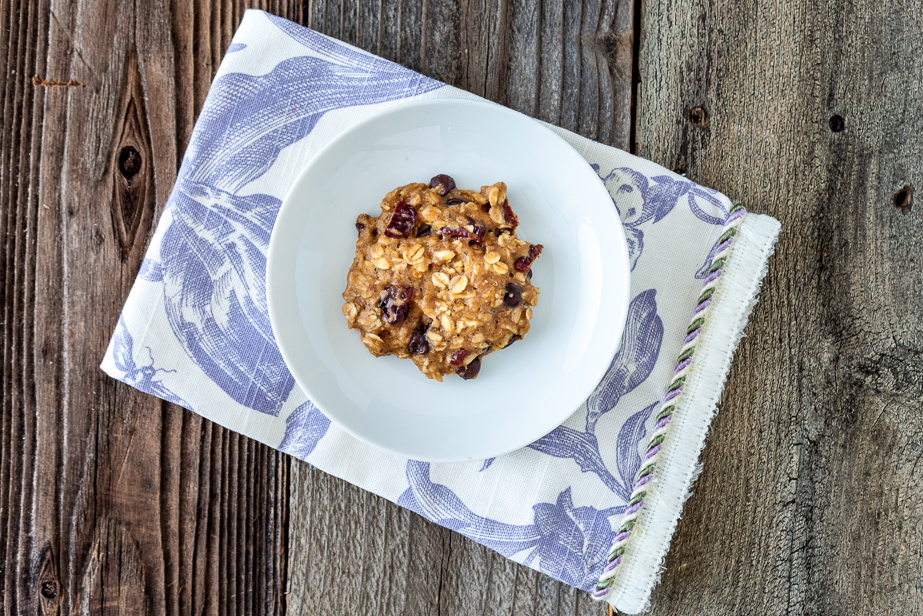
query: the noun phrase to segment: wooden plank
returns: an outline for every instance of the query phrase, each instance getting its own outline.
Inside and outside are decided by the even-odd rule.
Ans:
[[[0,427],[0,613],[210,613],[274,614],[283,612],[288,458],[106,377],[98,367],[156,221],[169,193],[196,114],[242,10],[232,3],[79,1],[0,2],[2,130],[0,134],[0,217],[3,227],[0,271],[3,309],[2,412]]]
[[[296,616],[344,612],[349,606],[360,606],[363,611],[382,615],[443,613],[467,615],[555,614],[581,616],[606,614],[605,608],[586,594],[513,562],[464,537],[426,521],[422,517],[296,460],[292,465],[289,546],[290,558],[287,615]]]
[[[631,130],[633,3],[614,0],[592,0],[582,3],[552,0],[536,3],[529,0],[453,2],[434,0],[371,4],[318,0],[308,3],[304,24],[445,82],[612,145],[629,147]],[[605,608],[582,593],[506,559],[484,547],[300,462],[292,463],[288,613],[293,616],[348,612],[357,609],[380,615],[446,613],[458,615],[513,614],[604,614]]]
[[[653,604],[652,614],[920,614],[923,610],[919,587],[923,564],[923,438],[923,334],[923,219],[917,208],[906,216],[892,202],[909,202],[909,188],[923,186],[923,21],[919,2],[907,0],[871,5],[825,0],[747,0],[741,1],[672,0],[644,4],[638,127],[639,153],[743,201],[750,209],[780,218],[784,229],[758,305],[736,359],[721,408],[703,456],[704,470],[686,507]]]

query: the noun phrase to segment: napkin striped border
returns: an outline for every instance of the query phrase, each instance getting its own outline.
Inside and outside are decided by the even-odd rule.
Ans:
[[[661,409],[656,416],[656,422],[633,487],[631,497],[607,558],[607,563],[592,593],[593,599],[602,600],[609,594],[620,564],[647,496],[647,487],[653,477],[653,473],[666,436],[666,432],[681,396],[697,345],[698,338],[707,320],[710,306],[717,282],[722,274],[740,225],[747,210],[740,204],[734,204],[724,222],[724,229],[716,244],[715,253],[696,306],[682,346],[669,388],[661,404]]]

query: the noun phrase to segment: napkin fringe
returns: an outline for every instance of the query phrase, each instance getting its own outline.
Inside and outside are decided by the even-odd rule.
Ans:
[[[723,231],[716,243],[715,253],[679,354],[673,377],[656,416],[656,422],[634,483],[631,497],[616,534],[603,571],[592,593],[593,598],[614,603],[615,598],[610,596],[631,537],[637,533],[635,527],[645,504],[659,459],[665,443],[668,428],[688,386],[687,379],[691,370],[699,368],[692,363],[705,326],[713,317],[710,306],[746,214],[742,205],[735,204],[725,220]],[[753,263],[743,269],[757,269],[756,281],[748,280],[754,288],[738,290],[738,295],[744,295],[746,303],[740,313],[730,315],[730,322],[740,321],[730,348],[736,347],[756,298],[778,230],[778,223],[763,231],[763,250],[751,250]],[[709,420],[714,413],[730,363],[729,356],[724,366],[716,366],[723,372],[713,382],[713,395],[704,397],[712,407],[707,414]],[[645,584],[644,596],[635,598],[640,611],[647,606],[650,593],[661,571],[656,570],[651,584]],[[698,472],[699,465],[694,463],[679,504],[680,508],[691,493],[691,484]],[[678,508],[669,527],[666,546],[678,521],[679,513]],[[661,564],[665,554],[664,550],[655,558],[655,564]],[[704,433],[694,457],[694,461],[704,444]]]

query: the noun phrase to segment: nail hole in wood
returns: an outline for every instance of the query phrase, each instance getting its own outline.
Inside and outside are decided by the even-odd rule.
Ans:
[[[896,207],[900,209],[903,214],[907,214],[911,211],[913,204],[913,198],[914,188],[912,184],[908,184],[895,193],[892,199],[892,204]]]
[[[47,599],[55,599],[58,593],[57,584],[51,581],[46,581],[41,584],[41,589],[40,591],[43,597]]]
[[[829,119],[829,127],[832,132],[837,133],[843,131],[845,127],[845,121],[843,117],[837,114],[833,114]]]
[[[688,115],[690,122],[697,127],[704,127],[708,125],[708,115],[706,110],[700,106],[696,106],[689,110]]]
[[[129,181],[140,172],[142,164],[141,156],[137,149],[130,145],[122,148],[119,154],[118,161],[118,167],[123,176]]]

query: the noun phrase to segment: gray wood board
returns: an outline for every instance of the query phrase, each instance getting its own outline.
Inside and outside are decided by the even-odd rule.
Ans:
[[[784,227],[759,301],[741,345],[702,459],[704,469],[686,506],[653,601],[653,614],[923,614],[920,580],[923,570],[923,473],[923,218],[918,208],[905,216],[892,202],[906,200],[905,186],[923,187],[923,22],[920,2],[906,0],[876,4],[834,1],[741,1],[670,0],[643,5],[637,133],[638,153],[745,203],[749,209],[778,217]]]
[[[653,602],[653,614],[738,614],[923,613],[920,408],[923,397],[923,231],[919,212],[902,215],[921,179],[923,124],[921,6],[907,0],[875,7],[836,2],[668,0],[664,3],[530,2],[281,2],[259,5],[444,81],[611,145],[629,148],[783,221],[783,234],[703,455],[704,470],[686,507]],[[604,609],[586,597],[370,494],[109,379],[96,369],[169,190],[209,84],[245,6],[237,2],[153,4],[33,1],[0,4],[1,95],[0,194],[3,345],[0,435],[0,612],[87,613],[107,609],[129,613],[281,613],[287,604],[292,614],[374,610],[382,614],[457,613],[601,614]],[[634,15],[640,13],[642,43],[634,47]],[[634,53],[640,80],[633,102]]]
[[[232,4],[79,1],[73,2],[0,2],[0,187],[0,294],[3,308],[2,411],[0,418],[0,614],[275,614],[284,610],[289,460],[286,456],[107,377],[98,367],[157,220],[171,188],[197,112],[241,13]]]

